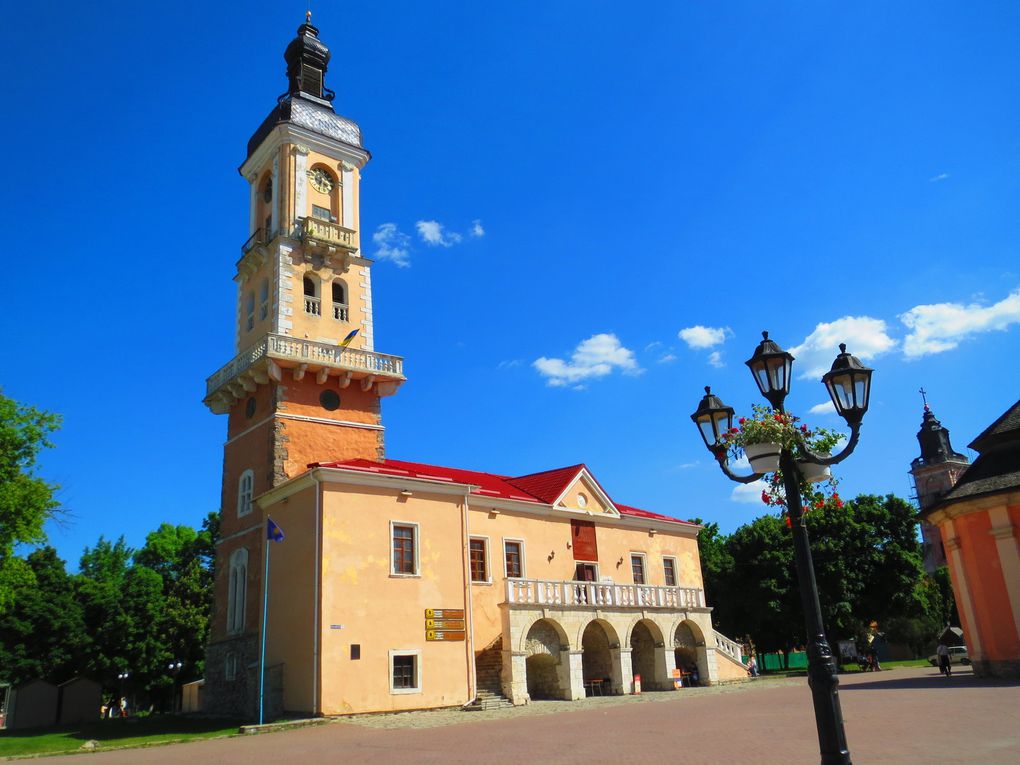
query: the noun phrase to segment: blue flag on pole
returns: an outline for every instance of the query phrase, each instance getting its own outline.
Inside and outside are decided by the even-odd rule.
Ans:
[[[339,343],[339,347],[344,348],[348,347],[349,345],[358,334],[360,330],[358,329],[354,329]]]
[[[284,540],[285,536],[281,528],[271,519],[268,519],[267,534],[267,539],[271,541],[280,542]]]

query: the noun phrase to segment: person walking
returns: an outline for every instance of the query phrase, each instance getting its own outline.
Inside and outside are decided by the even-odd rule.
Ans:
[[[944,674],[946,678],[951,677],[952,668],[949,651],[949,648],[941,640],[937,647],[936,652],[938,659],[940,673]]]

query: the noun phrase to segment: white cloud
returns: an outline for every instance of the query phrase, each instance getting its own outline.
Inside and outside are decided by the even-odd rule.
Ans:
[[[437,221],[431,220],[418,220],[415,225],[420,238],[428,245],[433,246],[451,247],[452,245],[461,242],[462,236],[458,233],[444,229],[443,225]]]
[[[867,316],[859,317],[846,316],[829,323],[819,323],[814,330],[800,345],[788,349],[796,358],[795,367],[799,369],[801,378],[818,377],[831,368],[832,362],[839,353],[839,343],[846,343],[849,352],[863,361],[876,357],[895,347],[897,341],[888,335],[885,321]]]
[[[683,329],[678,332],[678,337],[686,342],[688,346],[694,349],[703,349],[710,348],[723,343],[728,335],[732,335],[732,331],[727,327],[717,328],[706,327],[701,325],[697,325]]]
[[[632,351],[622,346],[615,334],[601,333],[582,341],[573,352],[569,361],[557,358],[541,357],[533,362],[533,366],[547,381],[549,386],[575,386],[583,380],[599,378],[609,375],[614,369],[619,369],[626,374],[636,375],[643,371],[638,365]]]
[[[477,219],[472,222],[472,225],[470,231],[470,236],[479,238],[485,236],[485,231],[482,225],[480,220]]]
[[[373,235],[373,241],[376,246],[374,257],[381,260],[390,260],[400,267],[410,267],[410,237],[399,230],[395,223],[384,223],[377,228]]]
[[[672,353],[666,353],[660,357],[656,362],[661,364],[665,363],[670,363],[677,360],[677,356]]]
[[[741,484],[734,487],[731,493],[731,500],[740,503],[761,503],[761,495],[769,486],[763,478],[748,484]]]
[[[947,179],[951,176],[947,173],[943,172],[936,175],[928,179],[930,183],[940,182]]]
[[[652,341],[646,345],[644,350],[647,351],[655,350],[655,349],[663,347],[665,345],[660,341]]]
[[[953,349],[962,341],[976,334],[994,330],[1004,331],[1014,324],[1020,323],[1020,287],[1001,301],[990,306],[983,306],[975,303],[965,306],[958,303],[946,303],[915,306],[898,317],[910,331],[904,340],[903,348],[906,358],[916,358]]]
[[[522,362],[518,359],[514,359],[510,360],[506,360],[500,361],[496,368],[500,369],[504,369],[515,368],[519,366]]]
[[[712,367],[717,368],[722,368],[726,366],[722,359],[722,351],[714,351],[709,354],[708,362]]]
[[[835,408],[831,400],[812,406],[809,410],[809,413],[817,415],[835,414]]]
[[[730,468],[739,471],[750,470],[750,464],[749,460],[745,454],[742,454],[738,459],[730,461]]]

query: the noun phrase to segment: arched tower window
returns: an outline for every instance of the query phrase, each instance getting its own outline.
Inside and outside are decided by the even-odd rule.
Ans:
[[[334,280],[332,284],[333,319],[345,322],[349,320],[349,310],[347,299],[347,285],[341,280]]]
[[[272,230],[273,225],[272,216],[273,181],[271,172],[266,172],[260,181],[257,190],[257,208],[258,212],[256,220],[263,229],[263,236],[262,241],[268,242],[272,238],[268,235]]]
[[[264,320],[267,318],[269,309],[269,284],[268,279],[263,278],[260,284],[259,293],[259,319]]]
[[[249,514],[252,510],[252,506],[254,475],[252,470],[248,469],[241,474],[238,485],[238,490],[237,513],[239,517]]]
[[[321,309],[319,291],[320,287],[318,279],[310,275],[306,275],[303,279],[303,286],[305,313],[317,316],[321,316]]]
[[[242,632],[245,626],[248,553],[247,548],[240,548],[231,554],[229,568],[229,574],[227,616],[227,631],[231,633]]]
[[[309,200],[311,217],[335,223],[340,223],[340,197],[341,187],[339,179],[333,171],[321,164],[317,164],[307,171],[310,187]]]
[[[255,314],[255,299],[253,291],[248,291],[245,296],[246,331],[250,331],[254,328]]]

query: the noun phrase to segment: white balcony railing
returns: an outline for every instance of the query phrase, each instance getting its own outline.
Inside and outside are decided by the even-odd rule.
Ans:
[[[333,303],[333,319],[340,321],[348,322],[349,312],[347,304]]]
[[[306,314],[318,316],[321,315],[321,307],[320,298],[306,295],[304,298],[304,309]]]
[[[509,604],[533,604],[588,608],[607,607],[634,608],[659,608],[682,609],[704,607],[705,603],[703,590],[696,588],[608,583],[518,579],[506,579],[506,599]]]
[[[738,643],[730,639],[718,632],[715,632],[715,645],[716,649],[726,654],[738,662],[743,663],[742,656],[742,646]]]
[[[301,339],[280,335],[270,334],[240,354],[213,375],[207,379],[207,396],[211,394],[243,373],[265,357],[277,360],[284,366],[295,366],[306,363],[313,368],[327,367],[342,370],[403,379],[403,358],[360,349],[344,348],[334,344]]]

